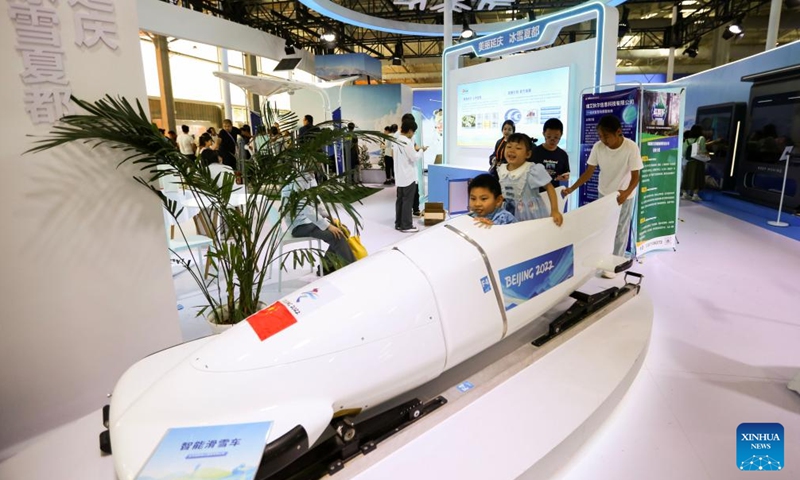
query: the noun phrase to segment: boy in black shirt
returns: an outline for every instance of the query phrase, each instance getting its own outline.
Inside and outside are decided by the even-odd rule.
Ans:
[[[546,121],[543,127],[544,143],[534,148],[530,161],[543,165],[552,178],[552,183],[554,187],[558,187],[560,181],[568,181],[570,170],[568,154],[557,146],[563,133],[563,125],[561,121],[552,117]]]

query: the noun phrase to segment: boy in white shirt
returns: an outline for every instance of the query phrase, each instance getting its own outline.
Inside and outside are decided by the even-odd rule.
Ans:
[[[411,233],[419,231],[413,224],[412,212],[414,197],[417,190],[417,163],[422,160],[423,153],[428,147],[423,147],[416,152],[412,138],[417,129],[417,124],[413,121],[403,121],[400,132],[397,138],[397,143],[392,145],[392,155],[394,162],[395,183],[397,190],[395,228],[404,233]]]
[[[640,179],[640,171],[643,165],[638,144],[623,136],[620,120],[611,114],[600,118],[597,128],[598,135],[600,140],[594,144],[587,162],[587,169],[573,185],[562,191],[562,196],[568,195],[577,189],[591,178],[596,168],[600,167],[598,190],[601,196],[615,194],[621,207],[614,245],[614,255],[624,258],[630,233],[631,222],[635,203],[635,192]],[[612,278],[616,275],[611,271],[604,271],[603,277]]]

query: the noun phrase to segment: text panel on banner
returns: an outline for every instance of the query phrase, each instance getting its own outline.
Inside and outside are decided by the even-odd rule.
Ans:
[[[613,115],[620,119],[623,135],[636,143],[637,139],[639,88],[628,89],[596,94],[584,94],[582,100],[582,119],[580,157],[580,173],[583,174],[586,170],[586,164],[593,146],[599,139],[597,132],[597,124],[604,115]],[[593,177],[580,189],[579,206],[587,204],[599,198],[598,187],[599,170],[595,170]]]
[[[678,91],[657,91],[645,90],[643,94],[641,151],[644,167],[642,171],[636,220],[636,252],[640,255],[652,250],[674,248],[678,214],[678,187],[682,148],[682,136],[680,130],[682,123],[681,114],[682,94]]]

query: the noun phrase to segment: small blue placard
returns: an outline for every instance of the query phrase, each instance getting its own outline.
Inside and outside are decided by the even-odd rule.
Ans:
[[[491,291],[491,286],[490,281],[488,276],[483,276],[480,281],[484,293],[489,293],[487,292]]]
[[[475,386],[468,381],[465,381],[460,384],[456,387],[459,391],[463,393],[466,392],[471,389]]]
[[[180,478],[213,478],[217,480],[251,480],[255,477],[273,421],[255,423],[175,428],[167,431],[164,437],[137,476],[135,480],[166,480]]]
[[[570,245],[503,269],[498,272],[501,283],[501,288],[504,298],[505,311],[507,311],[556,286],[574,276],[574,263],[573,246]]]
[[[776,471],[784,469],[784,427],[779,423],[741,423],[736,430],[737,444],[736,454],[737,458],[737,469],[744,471]]]

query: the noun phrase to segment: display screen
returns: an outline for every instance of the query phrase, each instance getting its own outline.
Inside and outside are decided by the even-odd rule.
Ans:
[[[705,164],[706,182],[706,188],[715,189],[721,189],[725,178],[730,174],[730,168],[728,161],[734,143],[735,127],[731,128],[731,124],[733,120],[734,105],[723,107],[699,107],[696,116],[696,124],[702,127],[702,133],[707,143],[707,150],[711,160]]]
[[[703,131],[703,135],[708,142],[715,140],[727,144],[730,142],[731,128],[731,121],[733,113],[733,106],[723,108],[706,110],[699,108],[697,114],[696,123],[702,127]]]
[[[797,145],[800,140],[800,90],[776,95],[757,97],[752,100],[751,114],[746,144],[747,160],[753,162],[774,163],[778,161],[786,147]]]
[[[505,120],[511,120],[515,122],[517,132],[525,133],[534,138],[542,139],[542,128],[545,121],[551,118],[558,118],[567,126],[568,102],[570,91],[570,70],[568,66],[555,69],[540,71],[458,85],[457,120],[457,145],[464,147],[487,147],[492,148],[497,140],[502,137],[502,125]],[[566,144],[567,132],[565,131],[559,143],[562,148]]]

